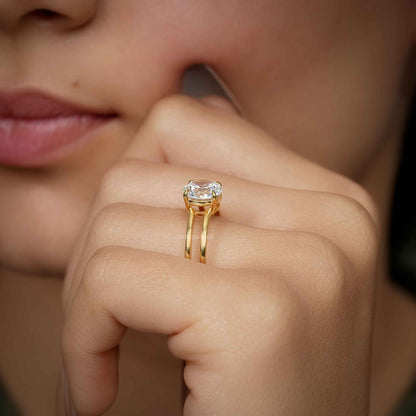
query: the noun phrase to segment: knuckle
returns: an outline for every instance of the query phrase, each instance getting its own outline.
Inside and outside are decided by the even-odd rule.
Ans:
[[[100,313],[106,310],[106,300],[108,297],[111,281],[107,272],[108,266],[117,251],[118,247],[105,247],[96,251],[89,259],[83,271],[82,278],[70,305],[66,311],[65,321],[61,335],[60,346],[64,360],[73,358],[82,353],[82,344],[85,339],[79,326],[81,312],[87,321],[92,314]]]
[[[94,253],[89,259],[85,267],[79,289],[85,294],[88,299],[92,300],[105,299],[109,283],[110,283],[107,278],[109,266],[111,261],[117,254],[117,247],[106,246],[98,249]]]
[[[356,245],[358,251],[362,254],[364,258],[373,259],[371,255],[377,253],[378,241],[379,238],[378,233],[378,229],[375,221],[366,208],[358,200],[345,196],[340,198],[342,206],[339,212],[343,212],[344,217],[343,220],[348,224],[349,228],[354,230],[355,234],[355,241],[351,243]]]
[[[277,350],[283,350],[289,345],[295,345],[299,340],[299,336],[302,332],[301,328],[305,321],[306,312],[304,303],[292,287],[275,276],[264,276],[257,279],[259,283],[256,288],[246,292],[247,296],[240,298],[243,302],[240,308],[240,318],[245,323],[241,327],[240,334],[246,353],[259,364],[269,363],[275,356]],[[273,284],[273,291],[269,288]]]
[[[123,220],[124,204],[119,202],[107,205],[100,210],[94,218],[90,226],[89,235],[89,243],[96,246],[111,245],[114,239],[115,231]]]
[[[160,134],[166,134],[170,135],[175,129],[188,119],[189,112],[195,107],[192,99],[184,95],[179,94],[175,94],[163,98],[154,104],[150,110],[146,123],[151,129],[153,131]]]
[[[307,259],[314,270],[320,271],[328,269],[332,274],[340,275],[344,273],[345,256],[339,248],[328,238],[319,234],[309,233],[305,238]]]
[[[126,192],[126,185],[130,182],[126,180],[132,175],[132,171],[133,165],[139,165],[131,160],[125,159],[117,162],[113,165],[106,171],[102,177],[100,185],[98,192],[98,199],[104,203],[107,201],[113,201],[118,198],[121,198],[123,192]]]
[[[300,304],[294,291],[286,283],[273,273],[264,273],[260,276],[256,275],[254,287],[252,282],[249,287],[245,286],[245,292],[246,296],[243,296],[243,303],[241,309],[243,313],[245,321],[249,323],[251,329],[254,327],[259,329],[264,334],[273,334],[281,330],[285,331],[290,328],[294,316],[298,311]]]
[[[361,205],[360,209],[366,211],[367,211],[367,215],[371,218],[373,222],[377,224],[379,215],[377,205],[374,200],[370,193],[362,186],[356,182],[350,179],[345,178],[346,182],[346,193],[353,201],[354,199],[357,204]]]
[[[317,234],[310,234],[305,237],[302,253],[304,264],[304,270],[308,270],[308,278],[312,278],[316,285],[320,299],[327,304],[336,301],[347,293],[351,268],[350,261],[340,249],[332,241],[325,237]]]

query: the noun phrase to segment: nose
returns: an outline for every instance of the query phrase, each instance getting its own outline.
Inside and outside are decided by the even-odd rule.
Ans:
[[[69,30],[77,28],[86,24],[96,14],[97,5],[99,0],[0,0],[0,30],[7,31],[15,30],[18,26],[26,24],[30,22],[48,22],[63,30]]]

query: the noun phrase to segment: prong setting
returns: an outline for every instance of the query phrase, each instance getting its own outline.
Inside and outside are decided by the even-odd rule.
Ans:
[[[185,186],[183,194],[185,204],[187,209],[192,209],[195,211],[195,215],[204,215],[204,213],[207,209],[207,207],[212,207],[212,215],[218,210],[220,201],[222,197],[222,184],[219,182],[204,180],[190,180]],[[203,210],[200,209],[202,206]]]
[[[203,223],[201,235],[200,252],[200,263],[206,263],[207,236],[209,220],[212,215],[220,215],[219,211],[220,203],[222,196],[222,182],[203,180],[189,180],[185,187],[184,186],[183,196],[186,208],[189,214],[186,233],[185,246],[185,258],[191,259],[192,241],[192,232],[195,216],[203,216]]]

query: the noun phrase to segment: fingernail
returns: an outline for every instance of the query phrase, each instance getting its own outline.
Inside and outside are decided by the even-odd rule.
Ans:
[[[63,381],[62,380],[64,399],[64,403],[66,416],[77,416],[70,394],[68,380],[65,370],[63,369],[62,373]]]

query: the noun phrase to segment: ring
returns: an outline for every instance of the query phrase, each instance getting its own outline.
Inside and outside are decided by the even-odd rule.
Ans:
[[[200,263],[206,263],[207,237],[208,228],[210,217],[213,215],[220,215],[219,211],[220,203],[222,196],[222,185],[219,181],[201,180],[191,180],[184,186],[183,196],[186,208],[189,214],[186,232],[185,245],[185,258],[191,259],[192,237],[192,233],[195,216],[203,216],[203,222],[200,247]]]

